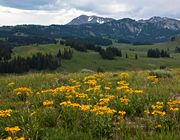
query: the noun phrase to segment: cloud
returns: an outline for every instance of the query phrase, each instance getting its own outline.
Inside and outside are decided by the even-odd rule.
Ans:
[[[0,26],[5,25],[9,25],[26,24],[39,24],[43,25],[58,24],[65,24],[67,23],[75,17],[80,15],[83,14],[91,15],[96,13],[88,12],[86,12],[75,9],[69,9],[68,11],[65,9],[64,9],[57,11],[36,10],[25,10],[14,8],[12,8],[0,6],[0,20],[1,18]]]
[[[97,0],[99,1],[95,0],[57,0],[53,3],[50,3],[45,5],[39,6],[40,9],[53,10],[58,10],[62,8],[70,9],[73,8],[88,12],[93,12],[99,14],[105,15],[106,14],[112,14],[122,12],[126,12],[131,10],[132,6],[130,6],[121,2],[120,2],[117,0]]]
[[[52,4],[56,2],[56,0],[0,0],[0,5],[13,8],[28,10],[37,10],[39,6],[44,5],[51,4],[52,2]]]
[[[7,23],[10,24],[32,23],[37,24],[63,24],[69,22],[73,18],[82,14],[95,15],[95,14],[101,16],[110,17],[118,19],[127,17],[136,19],[145,18],[149,18],[153,16],[163,16],[180,19],[180,12],[179,8],[180,2],[179,0],[0,0],[0,14],[1,24]]]

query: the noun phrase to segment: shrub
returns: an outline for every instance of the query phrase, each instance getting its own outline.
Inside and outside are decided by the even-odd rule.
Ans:
[[[98,73],[102,73],[105,72],[103,68],[102,67],[98,67],[97,70]]]
[[[160,66],[160,69],[164,69],[168,68],[164,65]]]
[[[149,73],[150,76],[156,76],[158,78],[171,78],[173,76],[171,72],[163,70],[156,70]]]

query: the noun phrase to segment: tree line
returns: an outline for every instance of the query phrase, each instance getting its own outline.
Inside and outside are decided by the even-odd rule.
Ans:
[[[98,39],[99,38],[90,38],[95,40],[91,42],[90,40],[86,39],[74,39],[70,38],[72,39],[68,39],[64,41],[60,41],[60,42],[62,45],[71,46],[71,48],[73,48],[78,51],[87,52],[88,50],[92,50],[98,52],[101,56],[104,59],[108,59],[110,60],[115,58],[116,56],[121,57],[122,57],[122,55],[121,50],[118,49],[114,47],[110,47],[106,48],[104,46],[104,48],[95,44]],[[112,44],[112,41],[109,42],[109,40],[100,38],[98,42],[102,45],[108,45]]]
[[[99,51],[100,47],[97,47],[98,45],[103,46],[107,46],[112,44],[112,41],[111,40],[98,37],[81,38],[74,38],[72,37],[70,38],[67,37],[62,41],[59,42],[63,45],[70,46],[78,51],[87,52],[87,50],[92,50]]]
[[[114,47],[109,47],[105,49],[101,49],[99,52],[99,53],[103,59],[107,59],[111,60],[118,56],[118,57],[122,57],[122,53],[121,50],[118,49]]]
[[[11,36],[7,38],[7,42],[8,42],[12,44],[14,45],[12,46],[21,46],[25,45],[38,44],[55,44],[57,41],[55,39],[51,38],[40,37],[34,36]]]
[[[163,50],[159,50],[158,48],[154,49],[149,49],[147,53],[147,57],[155,58],[166,57],[170,57],[170,55],[169,51],[168,51],[161,49]]]
[[[0,40],[0,61],[11,59],[12,47],[8,42]]]
[[[61,61],[62,59],[66,59],[68,60],[72,59],[73,51],[70,49],[64,49],[63,53],[60,49],[56,55],[49,54],[45,54],[39,53],[33,55],[33,56],[25,58],[19,56],[15,57],[12,59],[1,59],[0,64],[0,73],[22,73],[27,72],[31,70],[39,70],[37,71],[44,70],[54,70],[61,66]]]

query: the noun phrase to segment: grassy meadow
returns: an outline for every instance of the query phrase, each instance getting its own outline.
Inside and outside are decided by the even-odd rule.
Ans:
[[[112,46],[122,50],[123,57],[112,60],[105,60],[96,52],[92,51],[84,52],[74,51],[72,60],[62,60],[62,66],[55,71],[31,72],[19,75],[13,74],[0,74],[0,140],[23,140],[27,139],[32,140],[120,140],[179,140],[180,138],[180,63],[180,54],[175,53],[175,49],[180,43],[180,38],[176,38],[174,42],[168,42],[151,45],[141,45],[121,44],[114,42]],[[17,47],[13,49],[13,57],[17,56],[28,57],[39,52],[46,53],[57,54],[58,50],[64,50],[65,46],[57,44],[50,44],[46,45],[34,45]],[[152,48],[156,48],[169,50],[172,58],[147,58],[147,51]],[[100,67],[105,73],[98,73],[94,72]],[[82,72],[82,69],[88,69],[93,71]],[[163,66],[167,67],[163,70],[158,69]],[[134,59],[137,53],[139,59]]]
[[[26,139],[39,140],[91,140],[100,139],[105,140],[109,139],[116,140],[130,140],[128,139],[139,140],[180,140],[180,91],[180,69],[171,69],[167,70],[149,71],[151,70],[136,71],[96,73],[92,74],[84,73],[32,73],[21,75],[0,75],[0,139],[7,140],[22,140]]]
[[[175,49],[180,43],[180,36],[178,39],[178,36],[174,42],[168,42],[151,45],[140,45],[122,44],[116,43],[114,42],[112,46],[121,49],[123,57],[121,58],[117,57],[116,59],[112,60],[106,60],[102,59],[100,55],[96,52],[92,51],[85,52],[81,52],[74,50],[73,49],[74,52],[72,60],[63,60],[62,62],[62,66],[56,71],[73,72],[78,72],[82,70],[83,69],[88,69],[96,71],[99,67],[105,71],[112,71],[133,70],[140,70],[157,69],[161,67],[161,66],[165,66],[169,68],[179,68],[180,66],[180,54],[176,53],[175,54]],[[38,52],[46,53],[57,54],[58,50],[64,50],[62,49],[68,46],[58,45],[59,44],[55,45],[40,45],[16,47],[13,51],[13,55],[16,56],[21,56],[25,57],[30,56],[37,53]],[[147,55],[147,50],[152,48],[157,48],[166,50],[169,49],[171,56],[171,58],[148,58]],[[138,55],[138,59],[136,61],[135,57],[136,53]],[[128,54],[128,58],[125,57],[126,53]]]

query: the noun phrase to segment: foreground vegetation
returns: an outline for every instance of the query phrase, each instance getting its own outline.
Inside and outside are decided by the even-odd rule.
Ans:
[[[96,73],[92,74],[82,73],[40,73],[20,75],[0,75],[0,138],[5,139],[17,139],[21,140],[26,139],[50,139],[54,140],[67,139],[87,139],[141,139],[160,139],[175,140],[180,138],[180,86],[180,69],[173,69],[175,70],[161,71],[163,70],[153,71],[136,71],[105,73]]]

